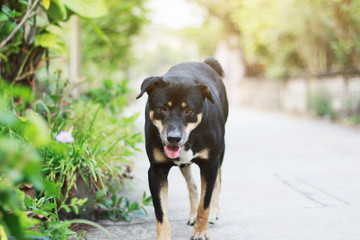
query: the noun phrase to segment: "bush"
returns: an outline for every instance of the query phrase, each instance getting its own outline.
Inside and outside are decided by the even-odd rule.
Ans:
[[[336,119],[336,115],[332,108],[330,96],[324,92],[315,92],[317,93],[310,94],[308,97],[308,109],[315,112],[317,116],[330,118],[331,119]]]
[[[66,58],[67,52],[63,24],[73,15],[77,15],[91,27],[91,40],[97,44],[94,34],[102,41],[101,47],[111,49],[110,43],[114,42],[113,36],[107,37],[99,27],[92,22],[94,18],[105,16],[98,21],[110,24],[106,17],[107,11],[105,1],[101,0],[88,1],[84,0],[70,1],[54,0],[28,1],[6,0],[1,4],[0,21],[0,209],[0,238],[7,235],[22,239],[30,235],[47,237],[53,239],[65,239],[70,235],[77,234],[70,229],[72,223],[78,222],[97,225],[87,220],[65,220],[65,217],[79,217],[84,211],[91,212],[93,207],[108,200],[107,193],[113,181],[124,183],[131,177],[132,162],[131,157],[137,149],[136,144],[143,140],[141,134],[134,131],[134,121],[137,116],[123,117],[121,113],[126,104],[127,82],[106,80],[101,88],[86,91],[79,100],[71,99],[68,94],[73,86],[61,79],[61,71],[55,71],[54,78],[49,76],[49,59],[58,58]],[[121,28],[116,31],[117,35],[123,35],[127,40],[124,50],[127,54],[116,56],[125,62],[131,43],[131,36],[137,33],[144,21],[142,1],[121,3],[114,1],[110,4],[117,6],[116,11],[111,10],[113,16],[118,17],[123,12],[127,13],[126,18],[135,17],[130,23],[137,23],[127,29],[133,30],[129,33]],[[143,203],[119,204],[112,208],[123,212],[127,220],[129,214],[148,204],[148,198],[144,197]],[[99,190],[103,193],[103,198],[95,199]],[[137,7],[141,7],[139,16],[135,11]],[[84,41],[83,46],[89,45]],[[35,91],[40,89],[36,96]]]
[[[142,205],[135,202],[130,204],[127,199],[123,205],[118,199],[116,204],[109,204],[109,199],[114,199],[116,195],[115,188],[111,186],[115,180],[124,184],[130,175],[132,165],[131,156],[137,151],[136,144],[142,141],[141,133],[134,133],[134,121],[137,116],[125,117],[121,116],[122,109],[127,105],[123,94],[127,92],[126,83],[116,84],[106,80],[104,88],[89,91],[79,100],[70,100],[67,95],[68,85],[60,80],[60,75],[57,75],[56,87],[41,99],[34,99],[29,89],[21,87],[10,86],[1,81],[0,121],[0,224],[8,235],[13,235],[20,239],[26,235],[40,235],[53,239],[63,239],[75,233],[69,229],[70,225],[76,221],[61,220],[62,213],[72,213],[72,217],[79,215],[87,204],[87,212],[91,211],[96,205],[108,212],[110,206],[118,215],[101,214],[111,219],[131,219],[130,213],[139,211],[149,204],[149,199],[144,196]],[[25,194],[20,189],[32,192],[32,198]],[[110,198],[105,197],[110,187],[111,193]],[[96,198],[99,189],[103,198]],[[83,195],[77,195],[82,189]]]

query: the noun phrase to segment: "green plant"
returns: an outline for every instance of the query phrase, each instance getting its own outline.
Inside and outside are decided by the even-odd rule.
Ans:
[[[350,115],[350,121],[352,125],[360,125],[360,116],[358,115]]]
[[[142,140],[141,134],[134,131],[133,124],[137,116],[124,117],[120,114],[126,104],[127,82],[123,81],[116,83],[110,80],[105,80],[103,88],[91,90],[80,99],[70,99],[71,86],[68,81],[61,81],[61,71],[56,71],[53,79],[49,72],[49,59],[61,56],[66,58],[67,52],[63,23],[67,21],[71,15],[76,15],[83,19],[92,29],[92,38],[94,30],[106,46],[111,41],[91,19],[105,15],[107,11],[102,0],[89,1],[85,0],[70,1],[66,0],[6,0],[1,3],[0,22],[0,206],[0,239],[4,234],[21,239],[30,235],[43,236],[53,239],[66,239],[68,235],[76,234],[68,228],[74,223],[84,223],[103,228],[87,220],[63,220],[61,212],[79,214],[87,204],[92,204],[91,194],[95,194],[100,189],[104,189],[107,181],[117,178],[124,183],[125,179],[130,178],[131,156],[137,149],[136,144]],[[142,22],[135,19],[135,25],[129,25],[129,32],[118,29],[116,34],[122,34],[127,41],[124,47],[130,48],[130,36],[139,30]],[[127,7],[114,1],[112,5],[124,7],[123,11],[127,13],[129,18],[136,15],[133,10],[143,2],[129,3]],[[47,77],[38,74],[42,79],[35,89],[35,73],[39,73],[41,62],[46,62]],[[27,184],[33,192],[33,198],[26,196],[18,187]],[[81,186],[89,195],[77,196]],[[125,61],[125,54],[120,57]],[[16,85],[20,83],[28,87]],[[143,15],[138,18],[144,20]]]
[[[14,98],[19,102],[28,103],[29,98],[28,89],[13,86],[9,86],[0,80],[0,116],[2,116],[0,120],[0,211],[0,225],[4,227],[8,235],[13,235],[18,239],[22,239],[26,236],[32,235],[33,236],[66,236],[73,233],[68,228],[70,224],[61,222],[58,217],[57,213],[59,209],[72,207],[75,211],[82,204],[84,200],[74,201],[68,206],[62,203],[58,208],[57,202],[60,198],[60,193],[57,185],[45,180],[41,173],[41,158],[37,151],[49,143],[49,130],[46,124],[38,115],[33,112],[26,113],[22,111],[25,115],[21,116],[16,114],[18,112],[9,110],[9,104],[13,105],[13,109],[22,109],[22,107],[16,106],[11,99]],[[38,192],[41,197],[32,199],[17,188],[21,183],[31,183],[32,187]]]
[[[83,0],[72,1],[66,0],[38,0],[32,1],[18,0],[6,0],[1,3],[0,22],[0,58],[1,76],[7,81],[12,83],[21,82],[25,85],[34,86],[35,76],[39,63],[43,60],[44,54],[51,49],[51,53],[67,55],[67,51],[65,42],[63,38],[64,32],[59,26],[62,23],[67,21],[74,14],[83,18],[95,27],[91,22],[91,18],[96,18],[106,14],[107,10],[102,0],[87,1]],[[100,28],[96,28],[95,32],[102,36],[102,32]]]
[[[71,179],[71,173],[81,171],[81,175],[85,181],[89,181],[86,176],[90,173],[93,185],[96,186],[98,180],[102,181],[103,175],[105,172],[111,175],[123,176],[126,172],[126,167],[116,166],[110,166],[110,162],[120,162],[131,163],[125,159],[132,155],[137,151],[136,144],[142,140],[141,133],[133,133],[134,129],[133,125],[137,115],[129,117],[124,117],[120,116],[122,108],[126,106],[125,95],[127,91],[123,84],[118,84],[111,88],[105,84],[103,88],[92,90],[84,97],[79,101],[74,101],[70,104],[74,107],[68,111],[76,112],[71,119],[66,119],[67,123],[59,125],[54,124],[50,121],[50,126],[56,126],[53,130],[56,134],[65,129],[73,129],[72,131],[75,141],[65,146],[54,141],[45,149],[43,154],[47,167],[44,168],[44,173],[52,180],[58,179],[60,173],[60,182],[63,182],[65,177]],[[46,113],[50,120],[52,115],[57,120],[57,115],[50,111]],[[65,112],[64,111],[55,109],[55,113]],[[43,102],[44,107],[50,104]],[[59,106],[68,105],[60,103]],[[100,185],[104,186],[103,181]]]
[[[49,197],[45,196],[38,198],[34,197],[33,199],[27,195],[22,192],[18,191],[18,193],[21,198],[22,206],[21,205],[22,210],[26,212],[27,215],[40,220],[38,224],[35,225],[35,228],[40,230],[44,237],[51,239],[67,239],[68,235],[69,236],[77,234],[69,229],[71,223],[68,221],[61,221],[59,218],[58,213],[61,208],[65,208],[67,211],[71,211],[70,206],[74,211],[78,211],[78,207],[83,205],[86,201],[86,199],[81,200],[75,199],[68,206],[62,203],[59,207],[56,199],[52,196]]]
[[[37,152],[37,148],[47,143],[48,139],[47,127],[43,125],[42,119],[32,113],[25,114],[25,107],[31,99],[31,96],[26,88],[10,87],[0,79],[0,176],[0,225],[3,226],[6,232],[15,236],[20,240],[27,234],[36,234],[28,228],[38,223],[37,219],[27,218],[27,214],[19,209],[19,205],[21,201],[16,191],[18,185],[22,183],[32,183],[34,188],[41,191],[45,186],[40,171],[41,159]],[[9,109],[11,105],[13,109],[17,109],[24,115],[22,116],[16,114]],[[22,106],[15,106],[15,100],[11,101],[12,97]]]
[[[75,143],[60,143],[56,140],[58,132],[67,127],[68,120],[62,113],[64,96],[58,98],[54,97],[49,97],[52,106],[54,99],[58,102],[57,107],[49,108],[46,102],[39,103],[46,111],[40,111],[48,121],[47,125],[40,115],[28,110],[32,98],[27,88],[10,86],[1,81],[0,86],[0,170],[0,224],[5,230],[8,235],[13,235],[20,239],[29,235],[40,235],[55,239],[64,239],[76,233],[68,229],[71,224],[78,222],[99,226],[86,220],[61,220],[59,216],[60,211],[79,213],[87,200],[86,198],[80,199],[70,195],[76,186],[76,180],[80,175],[90,184],[97,184],[99,180],[103,184],[95,187],[104,188],[105,171],[110,170],[109,163],[99,158],[110,154],[117,143],[112,143],[109,147],[103,146],[104,150],[94,154],[90,153],[95,147],[93,134],[101,134],[101,130],[93,128],[102,105],[95,103],[97,113],[93,115],[85,132],[75,131]],[[33,199],[21,192],[17,186],[22,183],[30,183],[36,193]],[[123,173],[116,176],[116,171],[112,170],[112,177],[124,177]],[[63,94],[64,89],[56,89],[55,94]],[[107,107],[104,111],[111,115],[111,111]],[[61,124],[62,118],[66,123]],[[141,135],[134,143],[140,139]]]
[[[108,185],[110,194],[107,198],[104,190],[98,191],[96,198],[97,203],[96,204],[99,208],[100,215],[102,218],[106,218],[112,221],[119,221],[124,220],[128,222],[132,220],[132,215],[135,214],[143,215],[147,215],[147,210],[146,212],[145,206],[150,206],[152,202],[151,196],[146,198],[146,194],[144,191],[141,205],[136,201],[131,203],[127,197],[122,196],[118,197],[118,195],[115,190],[111,185]]]
[[[127,97],[126,95],[129,91],[128,86],[127,88],[128,81],[124,80],[117,83],[109,79],[103,81],[103,86],[99,88],[89,89],[85,94],[81,95],[84,100],[89,99],[96,103],[100,103],[104,107],[109,108],[113,114],[120,111],[127,103]]]
[[[333,110],[331,103],[331,98],[326,93],[322,92],[318,92],[316,93],[310,94],[308,98],[308,107],[309,109],[314,111],[318,116],[323,117],[327,117],[331,119],[335,119],[336,118],[336,114]]]

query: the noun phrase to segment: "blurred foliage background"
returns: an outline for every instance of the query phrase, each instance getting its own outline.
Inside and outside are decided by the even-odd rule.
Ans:
[[[355,0],[257,0],[251,1],[231,0],[225,5],[223,1],[215,0],[194,0],[201,6],[207,9],[209,15],[221,21],[226,34],[238,36],[239,45],[244,51],[244,58],[247,65],[260,65],[259,69],[268,76],[275,77],[289,76],[303,72],[308,72],[314,74],[322,73],[331,71],[358,70],[359,65],[360,42],[358,37],[360,29],[360,2]]]
[[[196,55],[200,58],[215,55],[221,42],[226,42],[231,48],[238,49],[244,62],[247,76],[265,76],[271,78],[283,78],[304,73],[316,74],[341,71],[354,71],[359,69],[359,55],[360,47],[359,43],[360,17],[360,2],[355,0],[255,0],[251,1],[241,0],[230,0],[225,2],[220,0],[189,0],[188,3],[194,3],[203,10],[203,20],[200,26],[185,26],[180,29],[168,29],[166,34],[177,37],[173,42],[181,41],[183,45],[182,49],[177,51],[176,44],[168,41],[166,46],[160,46],[158,51],[148,47],[148,52],[155,52],[159,55],[164,54],[164,47],[175,49],[173,56],[178,55],[181,60],[181,52],[187,52],[187,48],[193,43],[196,47]],[[151,30],[144,38],[153,39],[154,31],[164,36],[164,28],[158,27]],[[146,54],[138,54],[142,60]],[[158,39],[161,43],[163,37]]]

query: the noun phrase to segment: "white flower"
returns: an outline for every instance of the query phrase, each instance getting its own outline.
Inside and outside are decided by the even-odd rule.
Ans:
[[[74,142],[74,139],[71,132],[63,131],[62,131],[55,137],[56,141],[63,143],[70,143]]]

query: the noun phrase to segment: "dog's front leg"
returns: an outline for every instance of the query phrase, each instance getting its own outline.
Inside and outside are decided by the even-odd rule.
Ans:
[[[152,164],[149,169],[148,173],[150,192],[151,190],[153,204],[155,211],[157,226],[157,240],[167,240],[171,239],[171,229],[170,224],[168,220],[167,210],[168,184],[167,177],[170,167],[168,166],[164,166],[161,164]]]
[[[190,205],[190,213],[187,224],[193,226],[195,222],[198,204],[198,192],[197,187],[195,181],[192,176],[191,167],[191,165],[189,165],[182,168],[181,167],[181,172],[185,179],[186,180],[189,193]]]
[[[213,162],[210,162],[199,164],[200,169],[201,173],[201,193],[200,202],[198,208],[192,239],[195,240],[203,240],[208,239],[208,233],[209,223],[208,219],[210,210],[209,206],[211,201],[213,191],[217,176],[219,165],[217,161]]]

